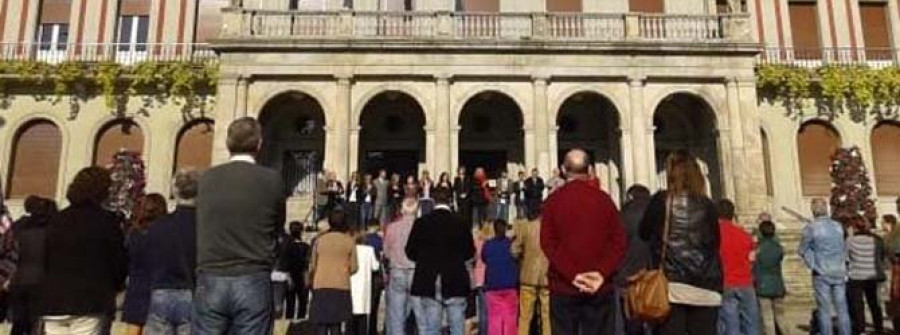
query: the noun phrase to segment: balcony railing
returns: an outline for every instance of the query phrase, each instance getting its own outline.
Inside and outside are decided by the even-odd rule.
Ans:
[[[900,65],[900,49],[888,48],[818,48],[809,49],[787,48],[776,48],[765,48],[759,57],[762,64],[771,64],[792,65],[812,68],[827,65],[864,65],[875,68]]]
[[[552,41],[619,42],[625,41],[709,43],[724,42],[753,42],[749,27],[749,16],[744,14],[724,15],[670,15],[629,13],[625,14],[579,13],[481,13],[459,12],[363,12],[345,11],[323,12],[226,8],[225,12],[225,25],[222,37],[228,39],[267,38],[299,40],[345,40],[349,39],[372,40],[443,40],[500,42],[529,40]]]
[[[72,43],[45,44],[31,43],[0,43],[0,60],[6,61],[27,60],[40,61],[50,63],[59,63],[67,61],[94,62],[102,62],[111,61],[126,64],[133,64],[146,61],[179,61],[212,62],[217,60],[215,52],[206,44],[188,44],[184,43],[152,44],[87,43],[76,44]]]

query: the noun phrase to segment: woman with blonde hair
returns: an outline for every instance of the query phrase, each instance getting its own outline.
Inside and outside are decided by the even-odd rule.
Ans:
[[[719,253],[720,237],[717,209],[706,193],[705,179],[696,160],[688,151],[678,150],[669,155],[666,161],[667,190],[658,192],[650,201],[640,226],[640,236],[650,244],[653,267],[661,266],[669,282],[668,295],[672,308],[669,317],[661,326],[661,334],[666,335],[695,334],[717,334],[718,309],[722,302],[723,274]]]

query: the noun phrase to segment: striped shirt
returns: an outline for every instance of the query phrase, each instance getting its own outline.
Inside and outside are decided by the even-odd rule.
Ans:
[[[847,239],[847,250],[849,265],[849,271],[848,275],[851,280],[871,280],[877,278],[876,257],[876,245],[875,236],[864,234],[858,234]]]

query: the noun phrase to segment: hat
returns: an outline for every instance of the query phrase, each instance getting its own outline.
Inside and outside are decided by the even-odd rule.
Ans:
[[[401,212],[404,215],[415,215],[418,211],[418,201],[415,201],[417,200],[410,198],[408,198],[403,201],[402,205]]]

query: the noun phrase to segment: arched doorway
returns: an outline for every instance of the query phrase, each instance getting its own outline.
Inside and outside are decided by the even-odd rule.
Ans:
[[[32,195],[54,199],[56,194],[62,147],[62,138],[60,130],[53,122],[41,119],[32,121],[26,124],[19,129],[14,137],[12,153],[9,162],[9,173],[7,195],[9,199],[23,199]]]
[[[383,169],[391,173],[397,173],[403,176],[418,174],[419,165],[425,163],[425,113],[415,98],[405,93],[397,91],[388,91],[379,94],[366,103],[360,116],[359,157],[359,170],[376,175],[379,170]]]
[[[293,91],[281,94],[268,101],[261,111],[259,119],[263,129],[263,143],[259,159],[261,164],[280,171],[287,188],[292,195],[304,195],[314,192],[316,175],[322,168],[325,146],[325,114],[318,101],[305,93]]]
[[[212,149],[214,137],[214,126],[213,121],[206,119],[196,121],[192,122],[183,127],[177,139],[174,170],[177,172],[182,169],[189,168],[200,170],[205,170],[211,166]]]
[[[832,180],[830,170],[832,164],[831,157],[841,145],[841,139],[839,134],[829,123],[818,121],[810,121],[801,126],[797,136],[797,146],[800,169],[801,188],[804,196],[830,196]]]
[[[591,158],[603,188],[617,199],[622,192],[623,182],[621,174],[621,156],[619,114],[617,110],[610,100],[600,94],[584,92],[573,95],[565,100],[560,109],[556,119],[557,133],[558,162],[562,162],[566,152],[575,148],[586,150]]]
[[[144,136],[141,128],[133,120],[127,119],[121,119],[109,123],[101,129],[96,140],[94,154],[94,165],[104,167],[111,166],[114,155],[121,150],[125,150],[139,153],[143,151],[144,145]]]
[[[877,125],[872,131],[871,140],[874,168],[875,184],[879,195],[884,196],[897,196],[900,192],[900,144],[900,123],[885,121]]]
[[[724,196],[724,192],[718,142],[718,134],[715,113],[705,100],[692,94],[678,93],[667,96],[661,101],[654,113],[654,125],[655,129],[654,138],[657,176],[660,188],[666,188],[665,162],[668,154],[676,150],[686,150],[691,153],[697,158],[706,178],[708,194],[714,198],[720,198]]]
[[[459,123],[461,127],[459,138],[459,165],[468,167],[470,172],[479,167],[485,168],[490,177],[496,177],[502,170],[509,170],[509,165],[524,164],[524,143],[523,118],[521,110],[512,98],[499,92],[490,91],[480,93],[469,99],[464,106],[459,117]]]

